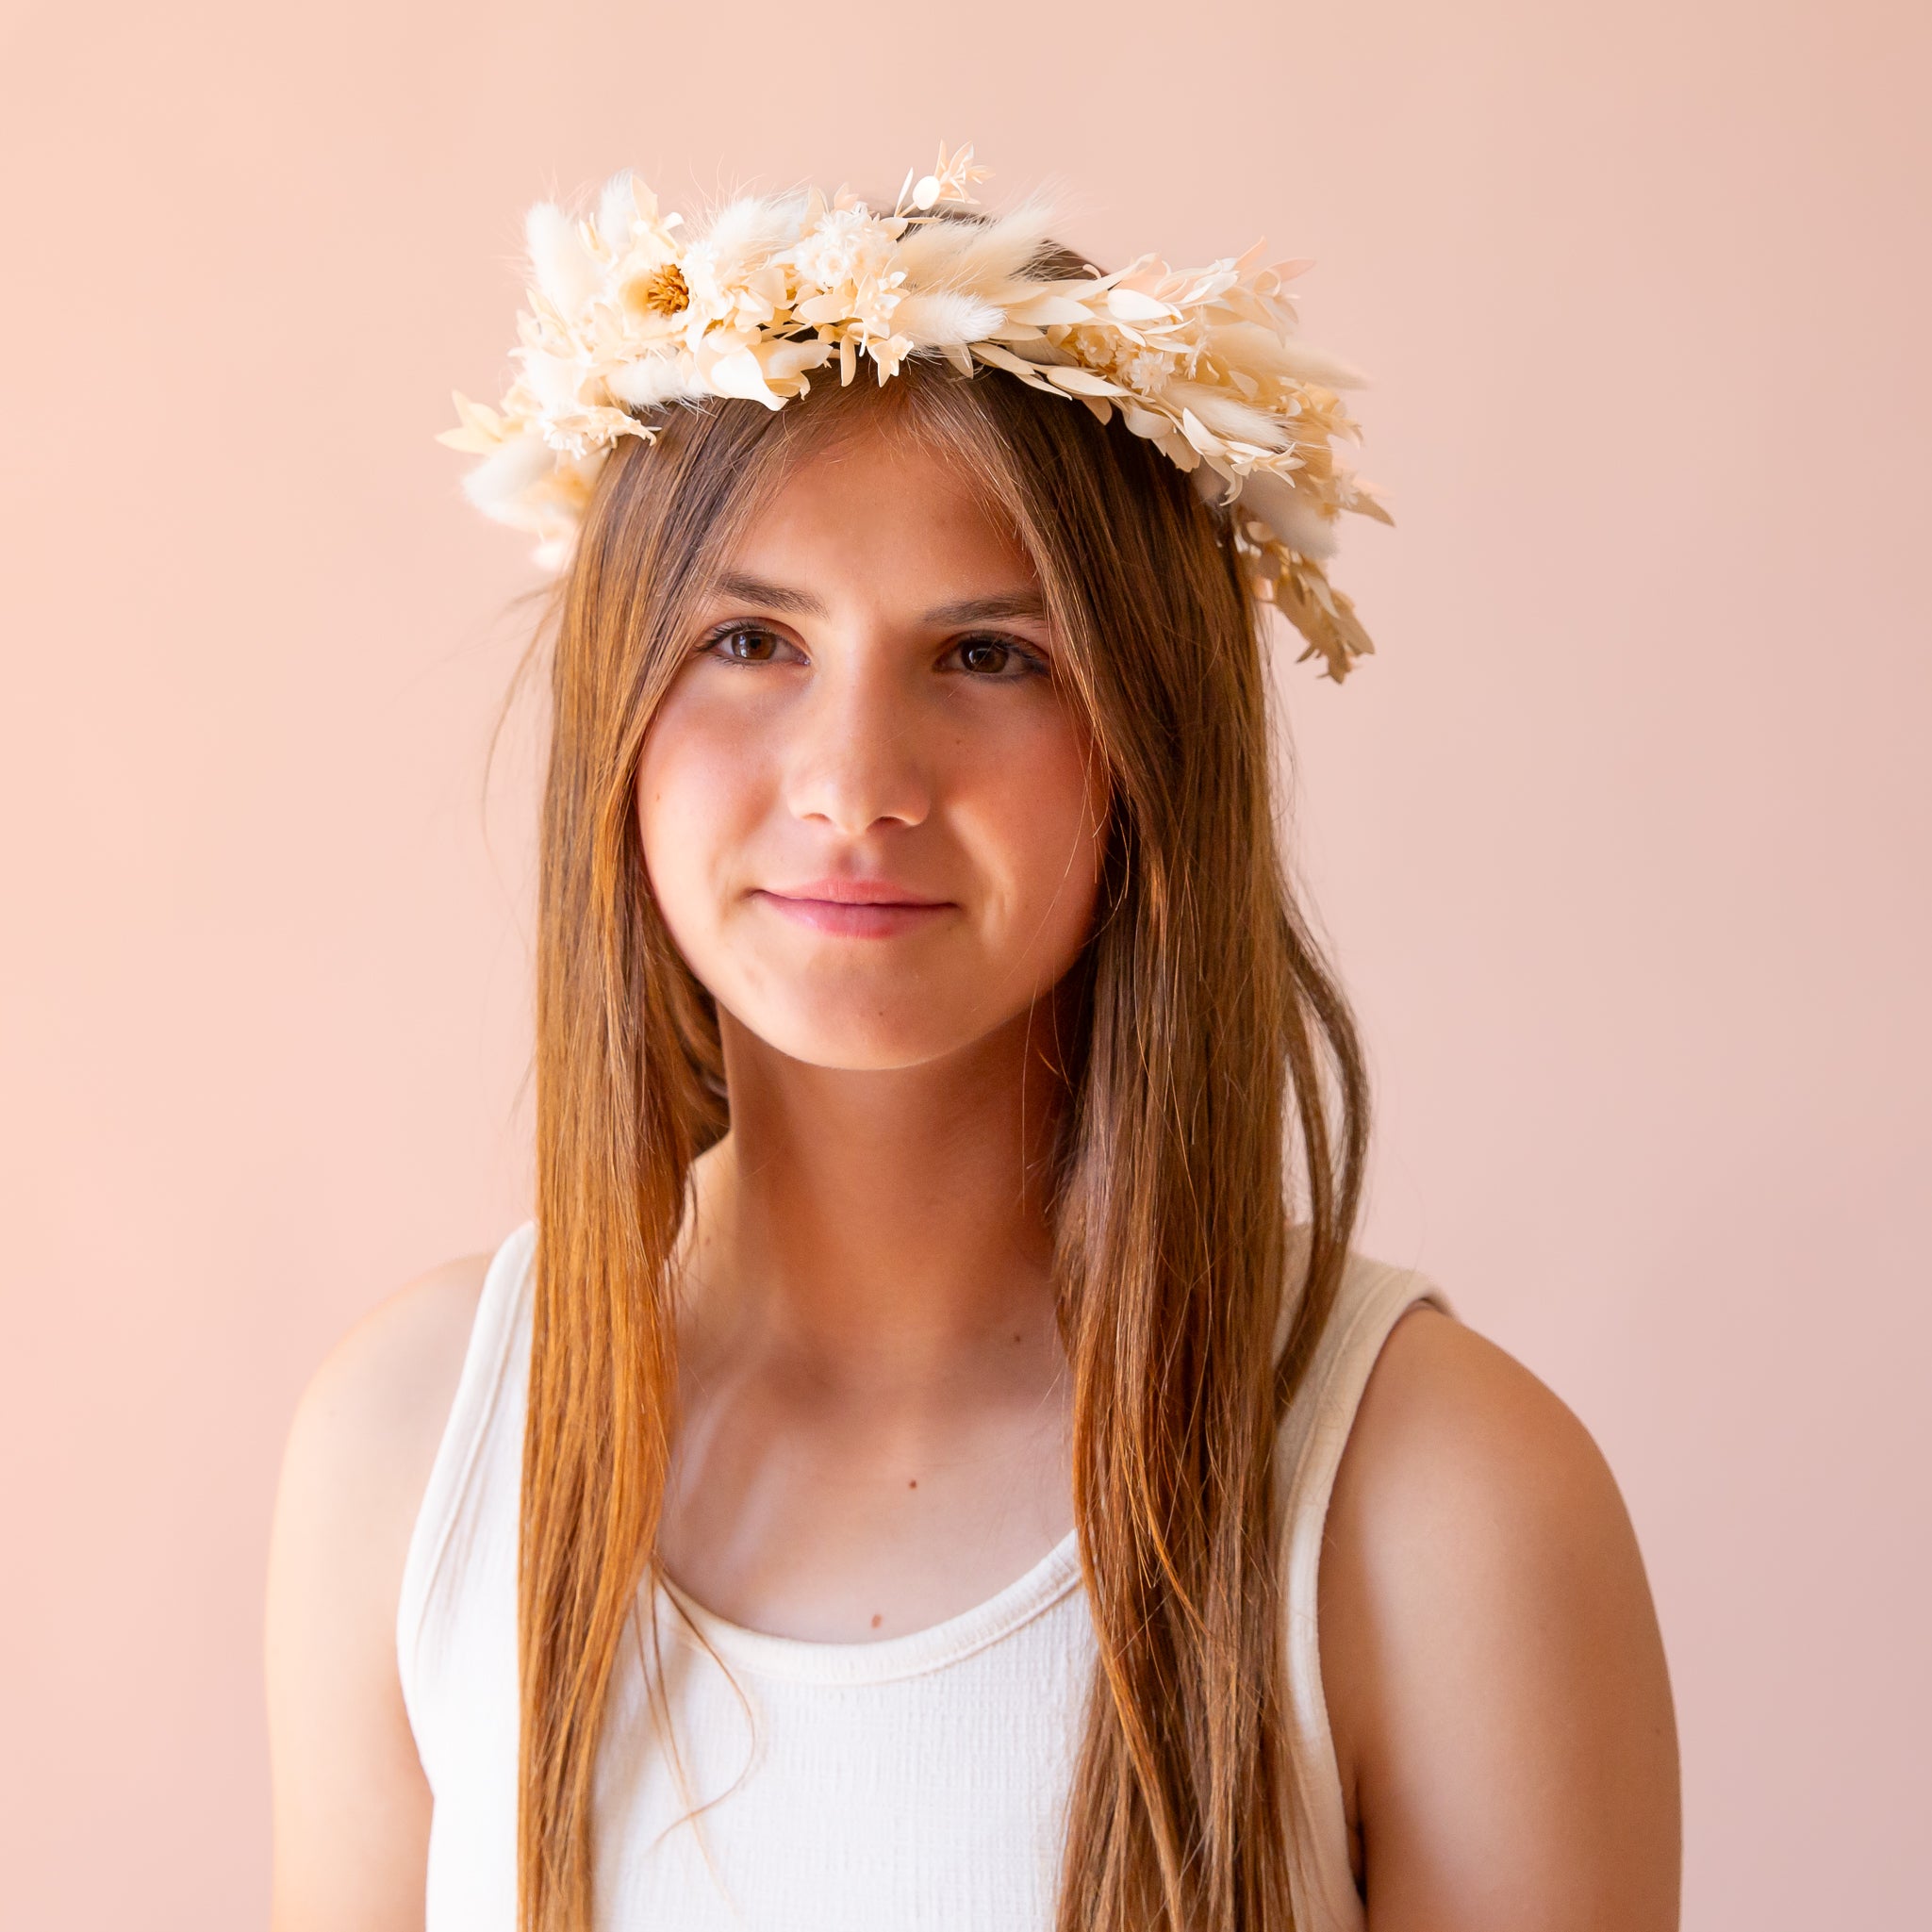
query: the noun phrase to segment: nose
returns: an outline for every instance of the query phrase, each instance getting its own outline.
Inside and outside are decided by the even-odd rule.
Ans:
[[[809,698],[800,709],[786,773],[786,802],[794,817],[821,823],[845,835],[855,837],[885,825],[916,826],[927,817],[933,805],[932,746],[925,742],[934,721],[921,718],[916,697],[888,665],[857,663],[817,672]]]

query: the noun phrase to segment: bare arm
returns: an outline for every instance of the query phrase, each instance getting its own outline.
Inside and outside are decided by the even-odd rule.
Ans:
[[[1445,1316],[1422,1310],[1399,1324],[1375,1370],[1338,1477],[1319,1585],[1323,1667],[1372,1932],[1668,1932],[1678,1925],[1679,1815],[1676,1729],[1662,1648],[1638,1548],[1614,1481],[1589,1435],[1560,1401],[1506,1354]]]
[[[455,1389],[487,1259],[479,1257],[450,1264],[414,1282],[363,1321],[325,1362],[301,1400],[286,1451],[272,1532],[268,1588],[267,1687],[273,1795],[272,1932],[421,1932],[431,1799],[401,1699],[394,1633],[406,1547]]]

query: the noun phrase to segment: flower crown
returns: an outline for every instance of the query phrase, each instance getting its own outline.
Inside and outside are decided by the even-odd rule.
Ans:
[[[648,188],[625,172],[606,184],[593,214],[577,222],[548,202],[530,210],[528,313],[519,314],[518,376],[495,409],[454,395],[460,425],[438,439],[483,459],[463,479],[467,495],[485,514],[539,537],[538,562],[564,565],[597,473],[619,437],[655,438],[664,405],[708,397],[748,398],[775,409],[809,389],[810,373],[834,361],[848,385],[866,355],[883,385],[909,356],[942,356],[966,377],[983,365],[1126,425],[1191,474],[1207,501],[1228,504],[1254,594],[1282,609],[1337,681],[1372,644],[1348,601],[1325,576],[1338,514],[1349,510],[1390,520],[1368,488],[1336,459],[1335,440],[1358,435],[1336,392],[1362,380],[1344,365],[1299,341],[1285,283],[1310,264],[1258,265],[1259,251],[1182,272],[1148,255],[1116,273],[1048,274],[1049,209],[1037,198],[1004,215],[959,220],[935,211],[975,205],[969,189],[986,176],[967,144],[916,182],[910,173],[890,214],[877,214],[843,189],[829,200],[817,190],[730,201],[701,236],[685,239]]]

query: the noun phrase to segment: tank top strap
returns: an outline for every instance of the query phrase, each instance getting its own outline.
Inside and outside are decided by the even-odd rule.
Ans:
[[[399,1594],[396,1632],[399,1672],[406,1709],[434,1784],[431,1742],[444,1732],[438,1707],[454,1687],[446,1683],[454,1639],[474,1617],[479,1595],[500,1610],[506,1582],[512,1618],[531,1322],[531,1273],[536,1246],[535,1222],[519,1227],[500,1245],[487,1271],[453,1402],[408,1544]]]
[[[1328,1511],[1340,1462],[1367,1381],[1385,1341],[1404,1313],[1420,1303],[1451,1313],[1442,1292],[1422,1276],[1350,1253],[1332,1312],[1278,1437],[1276,1468],[1285,1618],[1284,1649],[1288,1694],[1290,1872],[1296,1932],[1365,1932],[1366,1919],[1351,1872],[1345,1802],[1322,1679],[1317,1614],[1319,1569]]]

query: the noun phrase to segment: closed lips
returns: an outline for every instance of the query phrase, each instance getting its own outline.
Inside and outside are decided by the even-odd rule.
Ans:
[[[898,885],[877,881],[826,880],[793,885],[783,890],[762,887],[752,896],[786,917],[827,933],[853,937],[887,937],[927,925],[939,916],[957,909],[952,901],[927,898]]]
[[[923,895],[890,882],[840,879],[824,879],[784,887],[760,888],[764,896],[798,901],[814,901],[846,905],[886,905],[933,908],[951,902]]]

